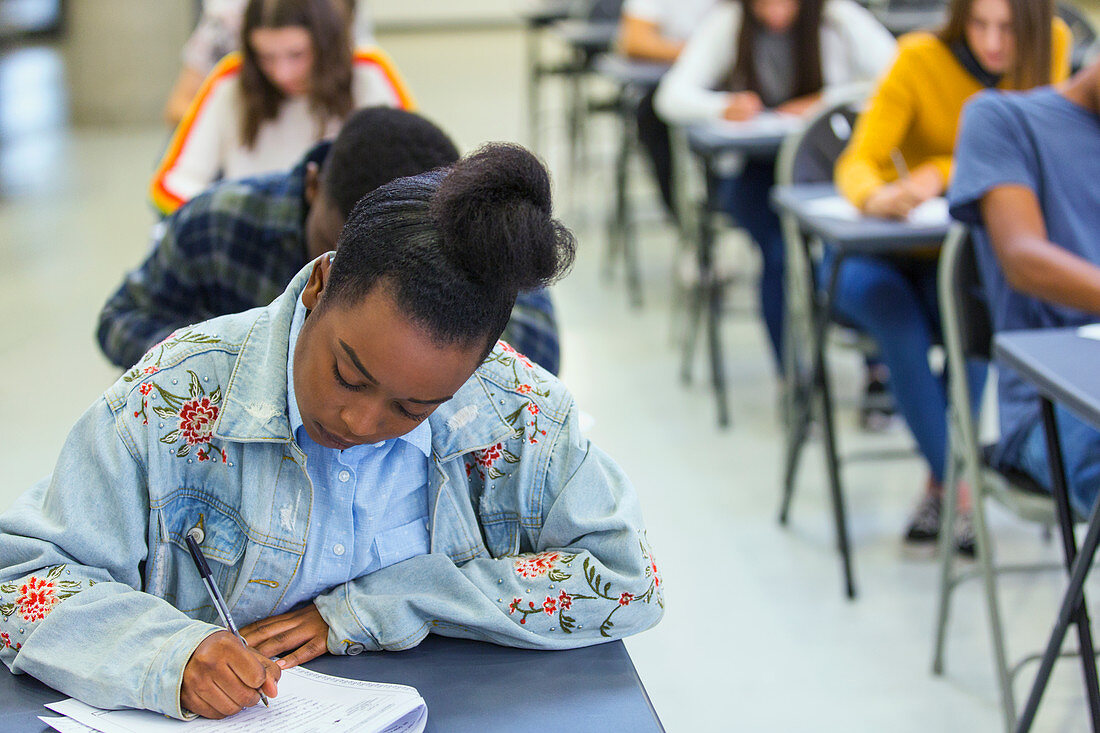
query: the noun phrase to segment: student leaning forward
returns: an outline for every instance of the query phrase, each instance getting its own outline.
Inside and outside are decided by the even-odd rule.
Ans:
[[[489,146],[451,168],[391,182],[362,199],[349,217],[337,253],[310,262],[271,305],[181,329],[153,348],[78,420],[62,450],[53,474],[22,495],[0,519],[0,657],[11,667],[95,706],[148,708],[178,718],[227,716],[259,701],[258,689],[275,695],[279,671],[321,654],[407,649],[432,632],[526,648],[557,649],[594,644],[647,629],[661,619],[663,590],[633,488],[619,467],[580,433],[573,398],[559,381],[498,340],[519,290],[546,284],[568,270],[575,249],[572,234],[550,215],[550,182],[543,166],[521,147]],[[250,647],[220,627],[183,542],[194,527],[202,528],[202,549]],[[348,493],[342,484],[361,474],[393,476],[397,511],[370,486]]]

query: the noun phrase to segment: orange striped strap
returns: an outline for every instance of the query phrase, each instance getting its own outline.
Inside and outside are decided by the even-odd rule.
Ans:
[[[189,136],[195,121],[214,88],[224,80],[237,75],[241,69],[242,59],[240,52],[232,52],[221,59],[204,81],[200,89],[174,133],[167,149],[153,176],[149,191],[152,202],[156,209],[166,216],[178,209],[186,201],[164,186],[166,177],[176,164],[181,151]]]

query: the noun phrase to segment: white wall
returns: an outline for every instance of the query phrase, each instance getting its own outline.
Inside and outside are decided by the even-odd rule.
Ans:
[[[519,0],[367,0],[378,26],[430,23],[434,24],[453,22],[461,23],[509,20],[515,18]]]

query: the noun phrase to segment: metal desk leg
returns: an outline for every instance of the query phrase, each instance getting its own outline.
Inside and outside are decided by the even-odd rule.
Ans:
[[[543,71],[541,63],[540,47],[541,33],[540,29],[533,24],[529,23],[526,30],[527,83],[527,100],[528,144],[532,150],[539,150],[539,129],[541,121],[540,98],[540,90]]]
[[[1041,412],[1050,468],[1053,493],[1057,508],[1067,566],[1070,577],[1056,623],[1044,653],[1025,708],[1018,721],[1016,731],[1029,731],[1071,622],[1077,626],[1079,648],[1093,731],[1100,730],[1100,695],[1090,623],[1084,597],[1084,585],[1100,540],[1100,503],[1092,509],[1087,533],[1079,555],[1076,546],[1064,466],[1053,405],[1049,399],[1043,398],[1041,402]]]
[[[784,360],[788,394],[786,398],[789,408],[787,418],[790,423],[786,426],[787,442],[782,497],[779,518],[780,525],[787,523],[802,451],[808,438],[814,415],[812,359],[810,369],[804,370],[796,349],[810,346],[811,352],[815,353],[811,344],[795,344],[793,324],[789,316],[785,329]],[[817,290],[816,277],[811,264],[808,268],[808,294],[812,300]],[[808,316],[811,320],[810,330],[814,331],[817,326],[817,315],[814,303],[810,303]],[[812,263],[810,242],[803,238],[801,242],[806,263]],[[793,269],[789,268],[787,277],[796,276]],[[793,286],[787,285],[789,295]],[[788,314],[792,313],[794,309],[789,307]]]
[[[853,575],[844,501],[841,483],[839,460],[837,451],[830,380],[825,355],[827,333],[831,320],[831,310],[839,273],[844,257],[844,253],[838,253],[828,273],[827,285],[816,310],[815,334],[813,339],[814,359],[812,382],[819,395],[822,419],[822,427],[828,476],[836,529],[838,549],[841,555],[847,598],[854,599],[856,594]]]
[[[631,103],[635,95],[629,85],[622,85],[616,105],[619,111],[621,136],[619,149],[616,156],[615,177],[615,206],[609,225],[607,255],[605,261],[606,275],[610,275],[615,259],[621,255],[624,264],[626,284],[631,305],[638,307],[642,304],[640,277],[636,249],[634,245],[628,194],[628,169],[633,147],[633,123],[634,107]]]
[[[728,427],[730,421],[727,400],[724,365],[720,331],[722,307],[722,288],[714,268],[714,250],[715,234],[711,214],[715,206],[716,192],[715,177],[708,159],[706,172],[707,184],[707,206],[700,223],[700,231],[698,251],[699,284],[701,291],[701,304],[706,310],[706,321],[709,355],[711,364],[712,380],[716,401],[718,423],[721,428]]]

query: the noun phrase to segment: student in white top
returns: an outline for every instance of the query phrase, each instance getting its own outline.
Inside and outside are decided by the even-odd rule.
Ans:
[[[195,28],[185,43],[181,53],[181,69],[164,109],[165,120],[173,130],[182,119],[205,79],[222,57],[238,48],[242,17],[247,0],[202,0],[202,11]],[[347,10],[353,14],[353,36],[357,45],[373,45],[374,41],[372,18],[366,0],[335,0],[347,6]]]
[[[352,52],[346,12],[335,0],[249,0],[241,29],[241,52],[227,55],[213,70],[179,126],[152,180],[150,195],[156,208],[167,215],[220,178],[240,178],[289,168],[316,142],[334,136],[347,116],[356,108],[378,105],[412,108],[411,96],[389,59],[378,48]]]
[[[867,10],[850,0],[723,0],[704,18],[658,89],[654,103],[659,116],[674,125],[719,120],[748,120],[767,109],[803,116],[827,94],[852,85],[871,83],[892,61],[897,47],[893,38]],[[738,176],[723,182],[723,197],[733,218],[750,233],[762,252],[763,266],[760,288],[761,308],[777,364],[782,364],[781,348],[784,313],[783,281],[784,253],[780,224],[768,201],[774,178],[774,160],[749,159]]]
[[[629,58],[660,63],[672,64],[703,17],[717,4],[718,0],[626,0],[623,6],[619,32],[618,51]],[[639,101],[636,118],[639,138],[651,162],[661,195],[668,211],[675,217],[675,211],[671,185],[672,173],[670,140],[667,124],[656,115],[653,106],[654,89]]]

